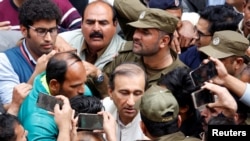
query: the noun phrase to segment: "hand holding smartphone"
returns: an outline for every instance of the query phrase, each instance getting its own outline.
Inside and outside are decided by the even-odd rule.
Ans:
[[[102,115],[94,114],[84,113],[80,113],[78,116],[78,130],[84,130],[88,131],[99,130],[103,130],[103,117]]]
[[[192,93],[191,96],[192,94],[192,98],[194,105],[194,107],[197,109],[203,109],[208,103],[212,103],[215,102],[215,96],[209,91],[211,90],[205,89],[201,89],[199,90],[198,90]]]
[[[37,101],[37,106],[51,112],[54,112],[54,108],[56,104],[59,104],[60,108],[60,110],[63,104],[63,101],[55,98],[55,97],[48,94],[43,93],[39,93],[39,95]]]
[[[194,86],[201,87],[205,81],[207,81],[218,75],[217,70],[216,70],[214,62],[210,61],[206,64],[204,64],[190,72],[190,76],[194,85]]]

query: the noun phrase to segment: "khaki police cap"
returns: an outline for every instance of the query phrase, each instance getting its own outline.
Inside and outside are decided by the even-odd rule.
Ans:
[[[139,102],[140,113],[148,119],[155,122],[169,122],[174,120],[177,118],[179,111],[179,107],[177,102],[175,98],[170,91],[165,88],[161,87],[157,85],[152,85],[145,93],[142,97]]]
[[[129,25],[136,28],[156,28],[163,31],[167,33],[173,33],[175,30],[177,26],[178,20],[177,18],[165,11],[160,9],[152,8],[147,8],[146,10],[142,11],[140,15],[138,20],[137,21],[128,23],[128,25]]]
[[[208,46],[200,47],[199,50],[209,56],[220,59],[232,56],[244,56],[249,46],[249,42],[247,38],[246,38],[241,34],[235,31],[234,31],[224,30],[226,31],[221,31],[215,32],[212,40]]]

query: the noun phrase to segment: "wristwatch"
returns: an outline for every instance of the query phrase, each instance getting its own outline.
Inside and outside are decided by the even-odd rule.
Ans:
[[[104,81],[104,77],[103,73],[102,73],[98,75],[95,80],[97,83],[102,83]]]

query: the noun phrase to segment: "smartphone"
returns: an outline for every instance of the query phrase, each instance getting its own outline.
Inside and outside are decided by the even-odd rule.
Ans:
[[[48,94],[43,93],[39,93],[39,95],[37,101],[37,106],[44,109],[48,111],[54,112],[54,108],[56,104],[59,104],[61,110],[63,103],[63,101],[55,98],[55,97]]]
[[[197,109],[201,109],[205,107],[206,105],[206,104],[215,102],[215,97],[210,91],[210,90],[205,89],[201,89],[196,91],[195,91],[190,95],[192,95],[192,99],[194,104],[194,107]]]
[[[207,81],[214,77],[218,75],[217,70],[216,70],[214,62],[211,61],[206,64],[202,65],[199,67],[190,72],[190,76],[194,85],[195,86],[199,87],[203,85],[205,81]]]
[[[103,116],[101,115],[95,114],[83,113],[79,113],[78,118],[78,129],[76,130],[84,130],[88,131],[99,130],[103,130]]]

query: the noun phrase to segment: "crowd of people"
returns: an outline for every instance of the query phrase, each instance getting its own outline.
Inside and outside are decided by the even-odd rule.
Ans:
[[[213,125],[250,125],[249,119],[250,93],[250,51],[249,47],[250,35],[250,0],[109,0],[0,0],[0,141],[34,141],[38,140],[55,141],[121,141],[148,140],[171,141],[208,141],[208,126]],[[213,63],[216,71],[216,75],[198,86],[193,83],[190,73],[208,62]],[[85,129],[81,127],[83,122],[78,114],[85,113],[101,117],[102,129]],[[207,95],[212,95],[215,100],[199,107],[195,106],[194,93],[201,90]],[[49,95],[42,108],[38,103],[43,94]],[[46,110],[46,106],[54,104],[51,111]],[[93,120],[89,119],[86,124],[90,124]]]

